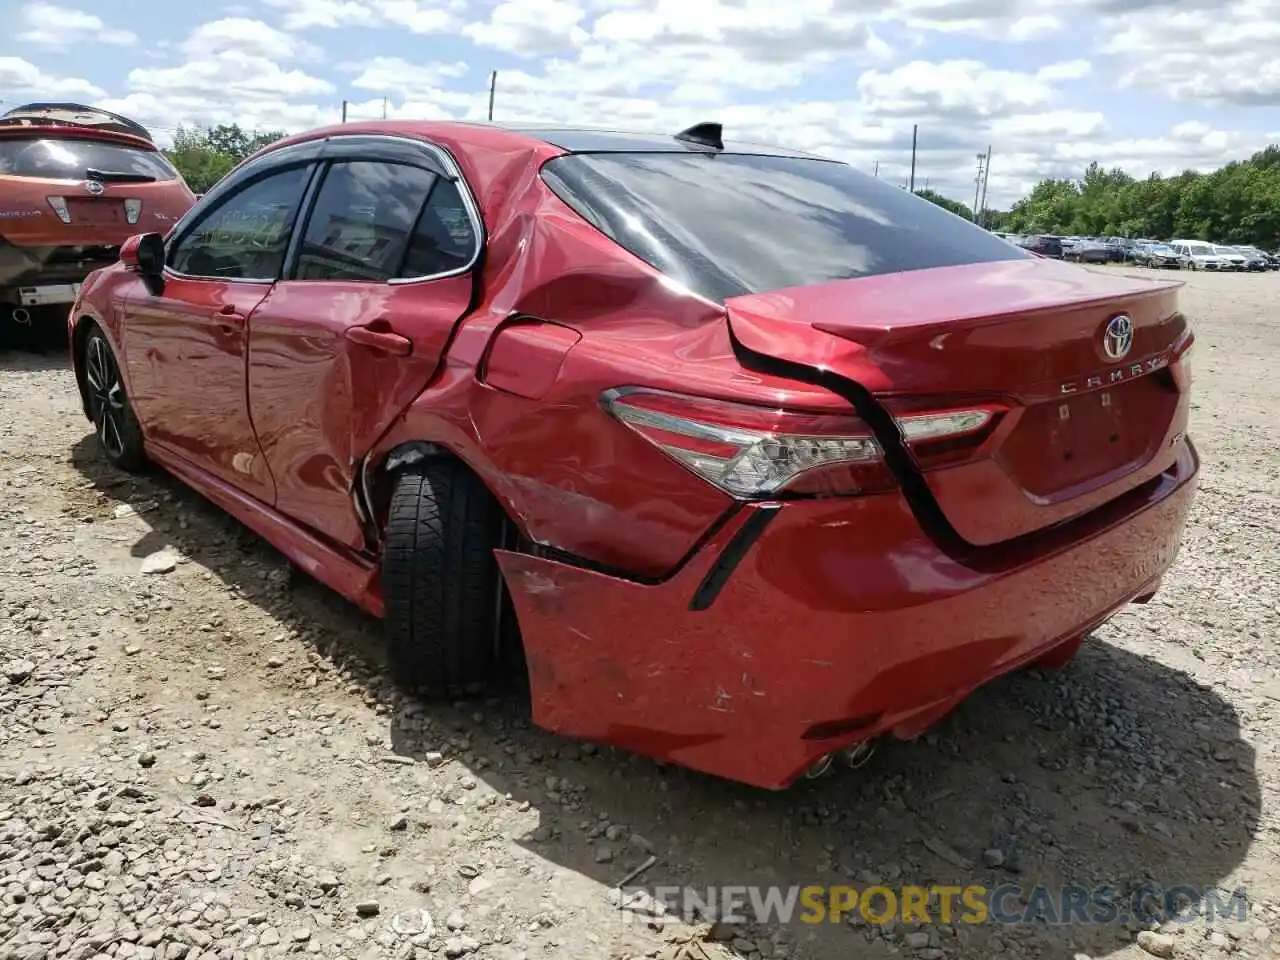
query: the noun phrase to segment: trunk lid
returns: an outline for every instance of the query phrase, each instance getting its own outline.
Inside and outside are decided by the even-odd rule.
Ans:
[[[736,339],[753,352],[833,373],[857,383],[893,416],[993,403],[1004,409],[987,439],[960,461],[912,459],[937,505],[960,538],[979,546],[1011,539],[1080,515],[1153,478],[1172,464],[1185,431],[1188,405],[1181,355],[1191,340],[1187,322],[1177,309],[1178,281],[1150,280],[1035,258],[888,274],[733,298],[725,303]]]

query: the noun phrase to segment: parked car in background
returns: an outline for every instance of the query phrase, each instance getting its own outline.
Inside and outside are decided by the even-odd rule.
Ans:
[[[143,127],[119,115],[73,103],[33,103],[11,109],[0,118],[0,322],[30,323],[29,308],[52,304],[67,306],[75,299],[79,285],[91,271],[116,261],[121,242],[138,231],[166,231],[191,207],[195,197]]]
[[[1087,238],[1069,237],[1061,240],[1064,259],[1084,263],[1104,263],[1110,261],[1110,253],[1104,244]]]
[[[1017,238],[1016,244],[1027,250],[1048,258],[1060,259],[1064,258],[1064,247],[1062,238],[1051,235],[1024,235]]]
[[[850,165],[786,150],[725,143],[718,123],[667,136],[384,120],[332,126],[275,142],[222,180],[169,234],[144,233],[123,244],[120,263],[92,274],[68,318],[79,399],[108,461],[126,470],[154,461],[222,506],[315,576],[385,621],[390,663],[404,685],[449,698],[508,670],[528,684],[536,724],[767,788],[823,772],[837,756],[863,760],[878,736],[916,737],[989,680],[1024,667],[1068,662],[1089,632],[1130,602],[1150,600],[1177,554],[1199,467],[1188,433],[1191,328],[1178,307],[1178,284],[1052,263]]]
[[[1102,238],[1095,241],[1101,244],[1106,252],[1107,256],[1107,262],[1118,263],[1123,263],[1126,259],[1126,244],[1124,240],[1120,238],[1108,237],[1110,238]]]
[[[1162,243],[1147,243],[1136,248],[1136,262],[1152,268],[1178,269],[1184,266],[1185,258],[1172,246]]]
[[[1228,266],[1225,268],[1237,271],[1247,270],[1248,258],[1232,246],[1213,244],[1212,251]]]
[[[1184,268],[1194,270],[1224,271],[1234,269],[1234,264],[1215,253],[1212,245],[1202,241],[1186,240],[1170,240],[1170,245],[1183,259]]]
[[[1231,249],[1245,259],[1244,269],[1253,272],[1263,272],[1271,269],[1270,260],[1264,252],[1254,247],[1236,245]]]

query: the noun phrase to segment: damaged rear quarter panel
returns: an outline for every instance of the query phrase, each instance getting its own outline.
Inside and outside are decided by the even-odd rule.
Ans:
[[[518,174],[507,166],[497,171],[499,183],[477,192],[496,199],[483,211],[489,235],[479,306],[460,324],[441,373],[377,446],[382,453],[405,441],[430,440],[447,446],[479,472],[529,539],[642,578],[660,578],[674,570],[732,505],[731,499],[613,420],[600,406],[600,394],[614,386],[642,384],[686,392],[817,406],[841,402],[805,386],[748,373],[735,362],[722,308],[678,288],[588,225],[543,185],[532,160]],[[495,334],[514,318],[533,318],[578,333],[581,338],[566,352],[554,382],[539,385],[537,399],[519,396],[480,382]]]

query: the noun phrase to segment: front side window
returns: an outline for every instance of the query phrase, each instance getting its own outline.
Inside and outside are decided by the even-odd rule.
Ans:
[[[104,140],[63,137],[21,137],[0,136],[0,175],[16,177],[75,180],[88,180],[90,170],[109,176],[113,174],[136,182],[176,180],[179,174],[160,152]]]
[[[386,281],[397,275],[418,216],[438,179],[433,172],[409,165],[368,161],[335,162],[326,174],[308,223],[298,260],[297,279],[310,280]]]
[[[310,167],[300,166],[272,174],[247,186],[220,204],[180,239],[169,255],[169,265],[179,273],[197,277],[276,280],[282,268],[297,211],[310,171]]]
[[[544,180],[566,203],[619,245],[692,290],[714,300],[788,287],[911,270],[1027,258],[1029,254],[967,221],[882,180],[861,173],[844,164],[806,158],[681,152],[576,154],[556,158],[544,165]]]

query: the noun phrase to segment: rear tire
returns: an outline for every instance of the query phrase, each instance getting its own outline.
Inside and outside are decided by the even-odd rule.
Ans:
[[[89,412],[99,449],[112,465],[127,472],[138,473],[146,469],[148,463],[141,429],[133,412],[113,350],[100,328],[93,325],[85,338],[80,359],[84,370]]]
[[[443,459],[408,466],[393,477],[382,559],[382,581],[388,658],[398,683],[411,690],[433,696],[453,697],[473,692],[495,680],[504,659],[500,635],[510,632],[509,603],[493,549],[501,545],[506,523],[501,508],[481,482],[460,462]]]

